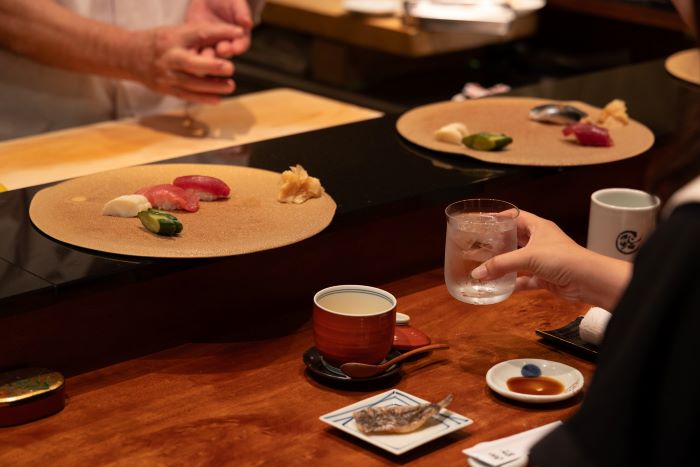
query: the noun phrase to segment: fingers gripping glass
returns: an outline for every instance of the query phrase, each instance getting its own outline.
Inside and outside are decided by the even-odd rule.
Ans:
[[[447,222],[444,271],[446,284],[451,295],[460,301],[472,304],[490,304],[502,301],[510,296],[515,287],[516,273],[510,273],[494,280],[482,281],[471,277],[472,270],[494,256],[515,250],[517,246],[517,218],[520,210],[512,204],[504,201],[490,199],[467,199],[449,205],[445,210]]]

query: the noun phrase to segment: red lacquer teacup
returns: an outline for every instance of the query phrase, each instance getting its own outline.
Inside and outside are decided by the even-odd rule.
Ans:
[[[376,364],[382,361],[388,354],[393,344],[396,315],[396,298],[386,291],[373,287],[357,285],[339,285],[320,290],[314,297],[313,322],[314,339],[317,350],[329,364],[336,366],[349,362]]]

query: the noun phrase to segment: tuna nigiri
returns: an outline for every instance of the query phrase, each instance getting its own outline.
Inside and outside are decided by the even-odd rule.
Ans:
[[[168,184],[144,187],[135,192],[145,196],[154,208],[165,210],[175,210],[179,209],[191,212],[196,212],[199,208],[199,200],[197,196],[176,186]]]
[[[228,185],[220,179],[213,177],[201,175],[190,175],[177,177],[172,184],[198,196],[199,200],[204,201],[211,201],[222,198],[228,198],[230,193],[230,189]]]
[[[584,123],[575,123],[564,128],[562,131],[565,136],[573,134],[581,145],[586,146],[601,146],[608,147],[613,145],[613,141],[607,129],[592,124]]]

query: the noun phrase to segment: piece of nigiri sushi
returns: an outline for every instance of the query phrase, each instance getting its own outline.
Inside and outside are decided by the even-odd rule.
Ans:
[[[126,217],[136,217],[139,212],[147,210],[152,207],[148,199],[141,194],[133,194],[131,195],[123,195],[109,201],[104,205],[102,214],[107,216]]]
[[[583,118],[587,116],[587,114],[579,109],[570,105],[554,104],[544,104],[532,108],[529,112],[529,119],[546,123],[550,123],[564,125],[572,124],[578,122]]]
[[[211,201],[222,198],[228,198],[230,193],[230,188],[226,183],[215,177],[200,175],[179,176],[173,181],[173,185],[196,194],[201,201]]]
[[[135,192],[145,196],[154,208],[168,211],[173,210],[183,210],[191,212],[196,212],[199,208],[199,200],[196,195],[181,188],[170,184],[164,184],[152,186],[144,187]]]
[[[565,136],[573,134],[581,145],[586,146],[597,146],[608,147],[613,145],[613,141],[607,129],[591,124],[578,123],[565,127],[562,131]]]

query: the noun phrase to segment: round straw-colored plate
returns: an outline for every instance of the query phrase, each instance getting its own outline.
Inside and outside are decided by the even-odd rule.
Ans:
[[[654,135],[647,127],[631,119],[628,125],[612,128],[609,133],[614,142],[612,147],[588,147],[578,144],[573,137],[565,137],[562,133],[563,126],[536,122],[528,118],[529,110],[537,105],[565,102],[534,98],[493,97],[459,102],[442,102],[418,107],[403,114],[397,122],[397,131],[405,138],[415,144],[432,150],[468,156],[486,162],[530,166],[573,166],[605,163],[633,157],[642,153],[651,147],[654,141]],[[461,145],[442,142],[435,139],[434,131],[451,122],[460,122],[466,125],[470,133],[486,131],[504,133],[513,138],[513,142],[502,151],[477,151]],[[582,102],[568,101],[567,104],[573,105],[595,118],[601,110]]]
[[[337,206],[328,194],[299,204],[283,204],[276,200],[282,177],[279,173],[245,167],[199,164],[159,164],[133,167],[104,172],[70,180],[42,190],[36,194],[31,203],[29,213],[35,226],[52,238],[76,246],[103,252],[134,256],[166,258],[203,258],[244,254],[288,245],[315,235],[330,224]],[[183,231],[175,237],[158,236],[146,230],[138,219],[104,216],[100,213],[106,202],[120,195],[133,193],[141,187],[172,182],[179,175],[205,175],[218,177],[231,187],[231,197],[226,200],[200,203],[200,209],[194,213],[179,211],[172,212],[183,224]]]
[[[679,79],[692,83],[700,85],[700,51],[694,48],[676,53],[666,59],[665,64],[665,68],[670,74]]]

